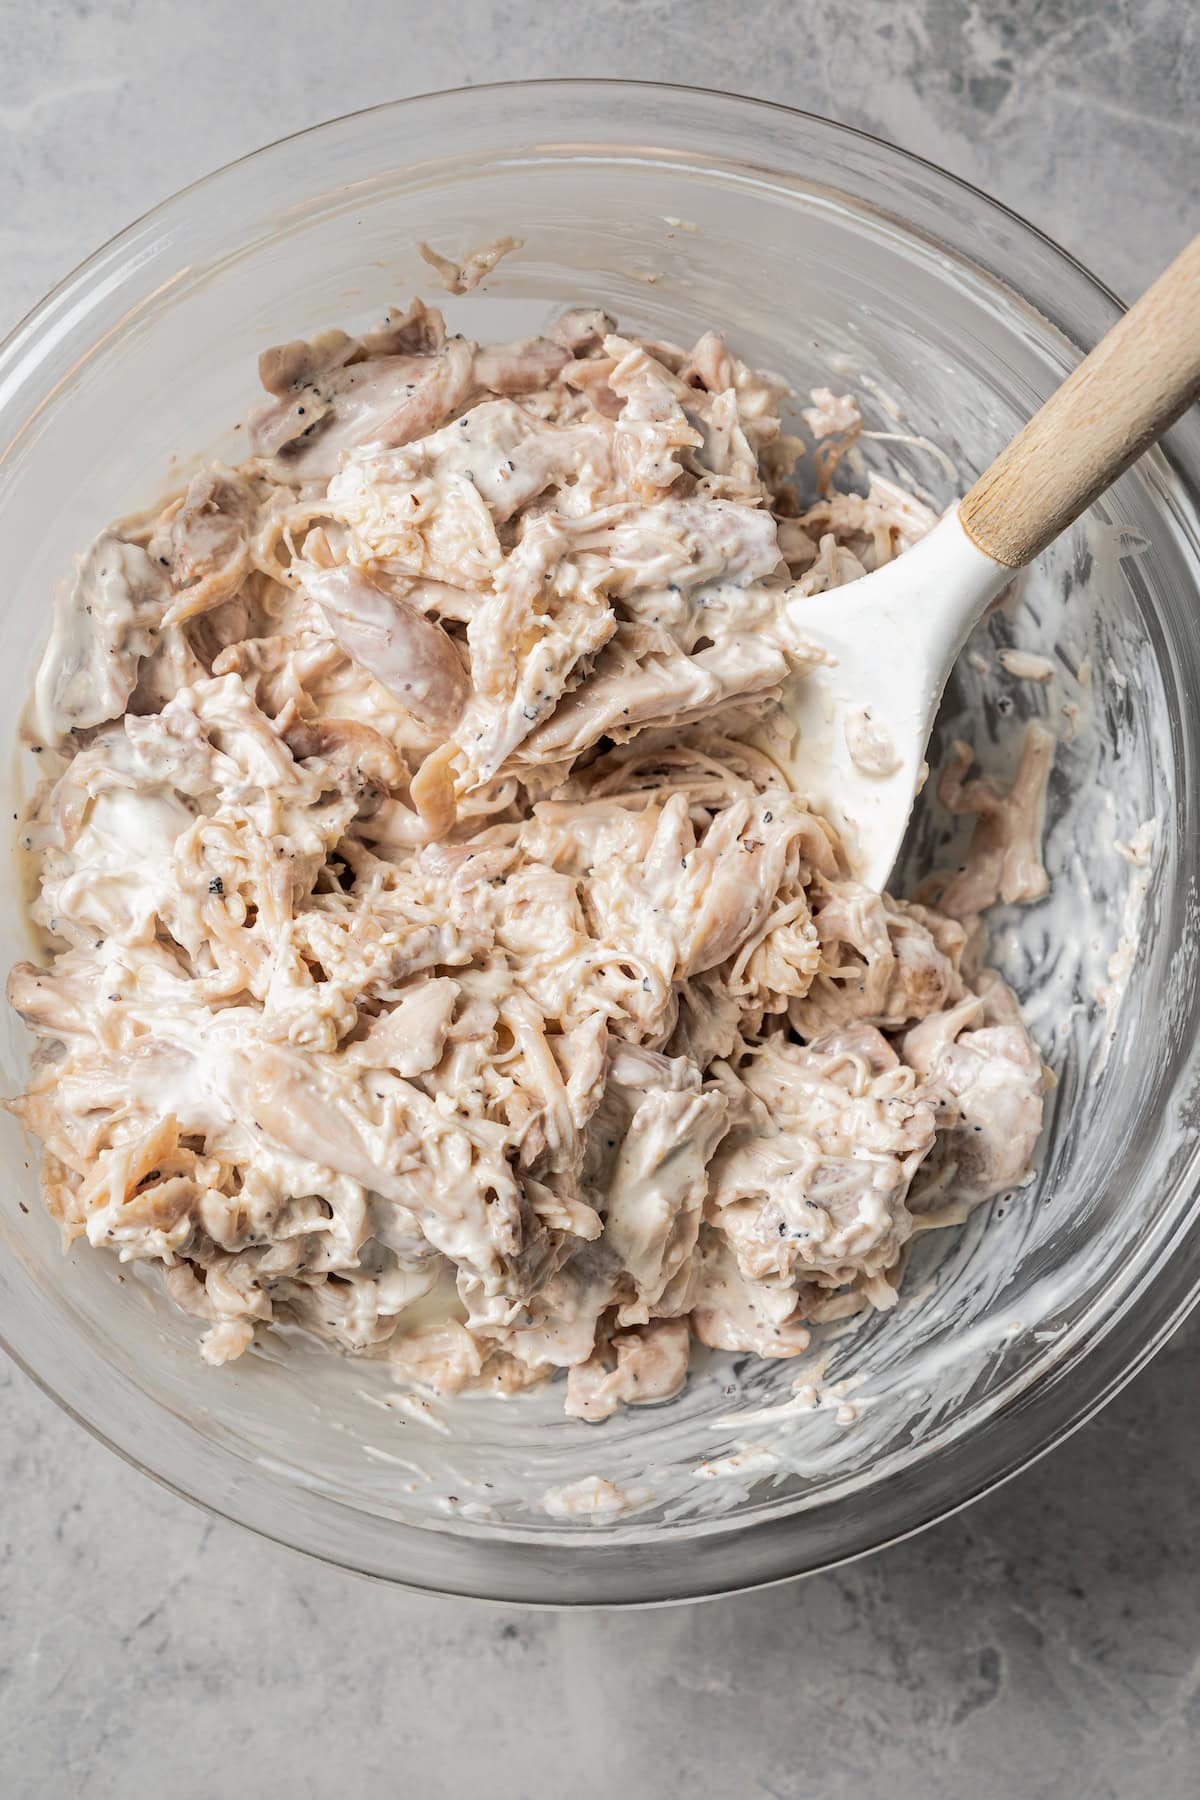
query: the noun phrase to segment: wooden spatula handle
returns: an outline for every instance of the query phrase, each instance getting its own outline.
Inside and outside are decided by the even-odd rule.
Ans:
[[[1196,238],[1108,333],[975,483],[959,506],[959,518],[970,539],[994,561],[1016,569],[1026,564],[1062,531],[1200,395],[1200,237]]]

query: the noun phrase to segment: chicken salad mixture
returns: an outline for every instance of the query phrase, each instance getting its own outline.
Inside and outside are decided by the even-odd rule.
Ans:
[[[566,313],[546,337],[487,347],[447,334],[441,314],[417,301],[362,337],[334,331],[264,352],[248,461],[207,466],[165,509],[101,533],[59,596],[26,727],[45,774],[22,833],[40,872],[34,914],[48,957],[12,970],[8,996],[38,1039],[29,1089],[13,1108],[42,1143],[45,1198],[65,1237],[161,1264],[171,1298],[203,1324],[202,1353],[214,1364],[239,1356],[272,1323],[296,1324],[346,1351],[387,1359],[401,1380],[441,1391],[514,1392],[565,1370],[567,1413],[588,1422],[680,1391],[693,1342],[773,1358],[801,1352],[812,1324],[892,1305],[909,1242],[1025,1179],[1040,1130],[1045,1072],[1009,990],[982,962],[984,909],[1045,892],[1037,845],[1051,738],[1032,725],[1011,791],[972,776],[970,749],[956,745],[941,798],[977,821],[966,865],[929,881],[917,905],[854,882],[834,833],[787,785],[787,688],[804,670],[803,600],[900,555],[933,518],[903,490],[874,477],[860,494],[832,485],[861,423],[852,400],[818,389],[806,411],[819,490],[806,504],[791,479],[804,445],[781,424],[782,383],[746,366],[710,331],[690,349],[626,336],[598,309]]]

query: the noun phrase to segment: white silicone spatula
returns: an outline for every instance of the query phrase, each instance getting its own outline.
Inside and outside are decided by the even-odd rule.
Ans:
[[[896,561],[847,586],[791,602],[788,615],[804,638],[829,658],[797,683],[798,748],[787,774],[794,788],[839,829],[856,878],[880,888],[890,875],[923,774],[929,737],[948,674],[968,634],[1017,569],[1031,561],[1180,416],[1200,391],[1200,241],[1198,237],[1119,321],[935,528]]]

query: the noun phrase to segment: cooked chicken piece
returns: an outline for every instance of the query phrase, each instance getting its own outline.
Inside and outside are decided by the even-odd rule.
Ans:
[[[251,567],[250,546],[257,519],[257,498],[249,481],[216,462],[195,477],[170,525],[170,570],[172,587],[177,595],[165,617],[166,625],[174,625],[226,603],[237,593]]]
[[[831,882],[813,907],[813,919],[821,950],[820,967],[807,994],[789,1004],[789,1020],[801,1037],[810,1038],[852,1021],[898,1030],[955,1001],[963,990],[958,968],[965,941],[961,928],[921,907],[878,895],[852,881]]]
[[[432,1389],[439,1394],[454,1394],[474,1384],[482,1373],[486,1354],[468,1330],[458,1321],[451,1319],[443,1323],[397,1334],[392,1340],[389,1349],[389,1361],[398,1378]]]
[[[682,1388],[686,1379],[690,1346],[687,1318],[653,1320],[632,1330],[620,1332],[609,1339],[607,1356],[601,1352],[568,1372],[566,1414],[594,1424],[611,1416],[621,1404],[638,1405],[673,1398]]]
[[[623,481],[640,499],[651,503],[676,481],[683,470],[677,453],[703,444],[703,435],[690,424],[675,391],[679,387],[641,346],[610,337],[604,348],[615,360],[607,378],[609,388],[623,401],[616,433],[615,459]]]
[[[395,1005],[372,1020],[363,1038],[347,1044],[345,1052],[348,1060],[368,1069],[386,1069],[410,1079],[435,1068],[441,1059],[454,1009],[462,989],[454,980],[433,978],[422,982],[409,993],[402,993]]]
[[[1040,899],[1048,892],[1048,878],[1039,853],[1047,785],[1054,752],[1054,738],[1046,728],[1033,721],[1027,726],[1018,770],[1007,792],[991,778],[965,779],[975,760],[970,746],[956,741],[953,756],[939,783],[938,798],[954,814],[975,814],[977,821],[964,867],[944,886],[938,897],[938,910],[969,925],[999,899],[1008,905]]]
[[[613,333],[617,327],[610,315],[597,308],[570,309],[560,316],[551,330],[551,339],[565,348],[576,358],[584,357],[600,348],[605,337]]]
[[[623,379],[633,387],[626,406],[666,408],[669,396],[678,411],[677,432],[685,428],[691,435],[679,441],[679,463],[695,477],[702,492],[753,501],[766,498],[771,484],[764,480],[765,458],[771,450],[780,450],[779,467],[770,471],[772,480],[788,473],[801,447],[799,440],[782,437],[778,406],[783,387],[754,372],[731,356],[717,334],[705,333],[689,356],[662,345],[636,345],[613,335],[603,347],[617,374],[628,367]]]
[[[770,918],[780,888],[812,876],[804,857],[813,839],[811,818],[787,791],[779,787],[749,799],[734,799],[698,834],[684,794],[673,794],[664,805],[617,811],[591,851],[593,865],[585,888],[587,908],[609,939],[622,941],[649,967],[657,967],[668,983],[699,975],[733,959],[743,945],[755,946]],[[824,841],[817,835],[818,855]]]
[[[63,584],[55,598],[50,634],[36,678],[26,725],[34,742],[45,747],[59,746],[66,735],[120,717],[136,685],[140,660],[152,652],[168,601],[168,586],[165,574],[142,549],[105,532],[77,562],[74,582]]]
[[[259,356],[258,371],[261,384],[266,391],[281,398],[293,391],[310,385],[329,372],[345,365],[359,349],[358,342],[337,328],[319,334],[311,341],[297,340],[267,349]]]
[[[431,355],[380,355],[319,373],[315,378],[254,410],[250,418],[251,444],[258,456],[273,458],[279,479],[294,482],[327,479],[337,472],[342,454],[366,444],[388,447],[404,444],[435,429],[467,399],[473,385],[473,347],[460,339],[452,339]]]
[[[444,630],[405,600],[389,596],[354,569],[346,565],[328,570],[304,567],[301,579],[306,592],[315,600],[337,642],[405,705],[421,722],[443,733],[451,730],[461,714],[469,693],[469,678],[452,640]]]
[[[446,344],[445,322],[441,311],[427,305],[419,298],[414,298],[403,312],[390,307],[380,325],[369,330],[358,343],[363,356],[410,355],[430,356],[439,353]]]
[[[460,295],[474,290],[505,256],[523,247],[524,240],[510,236],[503,236],[468,253],[460,264],[436,251],[428,243],[420,242],[417,247],[422,258],[439,276],[446,291],[451,294]]]
[[[906,1034],[901,1048],[905,1062],[920,1073],[929,1091],[937,1097],[939,1138],[928,1174],[945,1194],[950,1179],[954,1201],[971,1206],[1020,1184],[1027,1175],[1042,1126],[1046,1079],[1042,1061],[1020,1021],[1000,1023],[988,1001],[970,995],[949,1011],[932,1015]]]
[[[608,586],[622,597],[640,588],[698,587],[718,580],[748,591],[779,568],[776,520],[767,510],[733,501],[693,497],[657,501],[579,538],[579,548],[603,551],[611,570]]]
[[[536,394],[549,387],[556,381],[570,359],[569,354],[563,347],[549,339],[534,337],[507,344],[476,348],[472,373],[476,387],[492,394],[515,396]]]
[[[622,1112],[629,1114],[607,1173],[606,1243],[615,1251],[632,1285],[632,1296],[620,1306],[616,1319],[623,1326],[643,1323],[662,1307],[670,1286],[689,1265],[696,1243],[707,1186],[707,1167],[727,1125],[727,1102],[721,1093],[700,1091],[700,1075],[694,1064],[658,1057],[649,1067],[647,1058],[623,1049],[615,1055],[611,1076],[613,1106],[606,1108],[602,1129],[615,1133]]]
[[[800,595],[824,592],[886,564],[909,547],[935,523],[935,515],[921,503],[879,477],[872,477],[867,495],[831,491],[796,519],[788,519],[781,528],[781,547],[790,567],[799,577],[794,591]]]
[[[409,780],[408,768],[392,742],[375,728],[355,721],[319,716],[315,718],[299,717],[282,730],[283,739],[298,763],[315,757],[338,773],[339,785],[353,792],[360,786],[373,786],[385,791],[407,788]]]
[[[687,657],[666,633],[653,626],[615,625],[606,649],[592,642],[586,652],[596,656],[593,678],[572,689],[547,722],[526,737],[516,760],[538,762],[577,758],[606,736],[620,742],[651,726],[694,723],[743,699],[777,695],[788,672],[788,659],[778,647],[751,637],[736,637]],[[518,744],[507,744],[506,754],[517,750]]]
[[[611,432],[606,422],[586,421],[561,427],[538,420],[510,398],[481,401],[451,424],[408,447],[351,462],[330,484],[329,493],[336,515],[352,527],[351,549],[356,560],[385,559],[388,569],[443,581],[452,573],[462,580],[464,560],[471,572],[470,588],[485,585],[500,560],[499,539],[478,518],[480,499],[495,525],[502,525],[548,489],[588,479],[604,480],[611,458]],[[481,558],[472,568],[472,551]]]
[[[811,1334],[799,1312],[799,1297],[796,1287],[781,1279],[752,1280],[743,1274],[723,1232],[704,1227],[701,1233],[694,1262],[694,1281],[689,1321],[692,1334],[702,1343],[718,1350],[749,1351],[763,1358],[788,1358],[802,1353],[810,1346]]]
[[[802,410],[802,417],[814,437],[820,439],[836,436],[853,438],[862,430],[862,418],[855,400],[851,395],[835,395],[829,388],[819,387],[811,390],[811,406]]]
[[[713,1161],[708,1216],[728,1237],[743,1276],[756,1282],[771,1277],[813,1279],[834,1287],[892,1269],[912,1229],[905,1203],[910,1183],[935,1143],[935,1110],[911,1070],[897,1066],[874,1075],[863,1058],[848,1052],[809,1050],[776,1037],[767,1040],[737,1072],[749,1096],[760,1104],[746,1107],[746,1123],[735,1123]]]
[[[310,375],[301,356],[272,365],[267,373],[277,382],[290,367],[301,371],[302,381],[253,411],[250,422],[252,447],[259,456],[274,459],[273,470],[287,482],[327,479],[337,472],[343,455],[365,445],[393,448],[427,435],[458,411],[474,392],[517,396],[536,393],[554,381],[570,359],[567,351],[547,340],[537,338],[483,349],[460,338],[450,338],[434,350],[409,353],[380,348],[361,359],[326,362]]]

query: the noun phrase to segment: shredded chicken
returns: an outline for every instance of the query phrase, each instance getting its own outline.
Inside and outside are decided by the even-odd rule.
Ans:
[[[785,625],[787,598],[846,581],[901,553],[930,521],[916,500],[876,480],[865,495],[829,489],[837,451],[860,430],[854,402],[818,389],[806,419],[826,445],[817,500],[805,511],[788,483],[801,445],[780,424],[781,384],[745,366],[710,332],[690,350],[624,337],[600,310],[567,313],[546,337],[485,348],[447,334],[440,314],[418,302],[360,338],[337,330],[265,351],[250,461],[205,469],[155,520],[100,535],[59,597],[26,728],[46,775],[22,832],[41,863],[35,914],[50,955],[11,971],[9,999],[39,1040],[29,1090],[12,1106],[42,1142],[46,1201],[66,1237],[160,1264],[175,1303],[206,1326],[202,1354],[214,1365],[238,1357],[272,1321],[294,1322],[347,1351],[389,1359],[399,1379],[437,1390],[513,1392],[565,1369],[567,1413],[588,1422],[680,1391],[691,1341],[772,1358],[799,1354],[814,1323],[892,1304],[909,1239],[1024,1178],[1040,1130],[1044,1071],[1007,990],[967,952],[981,908],[1043,892],[1037,842],[1050,741],[1033,727],[1012,793],[974,779],[961,746],[941,790],[949,807],[978,815],[973,856],[932,909],[868,891],[850,879],[832,830],[800,804],[763,748],[805,654]],[[502,241],[454,272],[460,288],[512,245]]]

